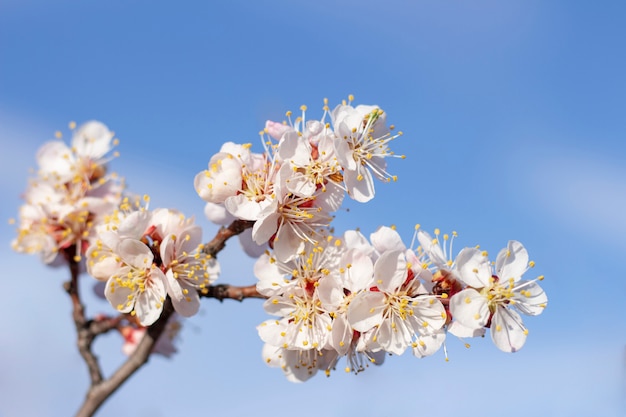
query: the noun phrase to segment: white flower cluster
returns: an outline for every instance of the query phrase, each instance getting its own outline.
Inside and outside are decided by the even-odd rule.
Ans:
[[[387,173],[385,157],[393,155],[387,144],[402,133],[392,134],[392,129],[386,125],[386,114],[376,106],[341,104],[331,111],[325,102],[323,119],[306,121],[305,115],[306,107],[302,107],[303,115],[293,123],[268,121],[262,136],[265,152],[261,154],[250,152],[251,144],[242,145],[229,142],[223,145],[220,152],[211,157],[207,169],[195,177],[195,190],[208,203],[205,212],[210,219],[219,224],[225,224],[234,219],[253,221],[254,225],[249,235],[243,237],[255,245],[243,245],[249,254],[256,254],[268,244],[274,249],[275,256],[282,261],[290,261],[304,249],[306,244],[316,246],[332,219],[332,215],[341,205],[345,194],[360,202],[367,202],[374,197],[374,176],[386,182],[396,178]],[[332,125],[324,120],[329,114]]]
[[[299,254],[290,262],[285,263],[267,254],[260,257],[255,266],[255,273],[258,279],[257,290],[268,298],[263,307],[267,312],[281,319],[264,321],[258,328],[260,337],[266,344],[263,354],[269,366],[280,366],[291,381],[304,381],[321,369],[329,373],[342,355],[348,358],[348,371],[361,372],[369,363],[380,364],[384,359],[385,352],[401,355],[409,346],[413,348],[416,355],[430,354],[438,348],[440,343],[436,336],[446,321],[445,309],[438,297],[428,294],[426,286],[431,280],[430,271],[413,262],[415,255],[404,246],[397,232],[387,227],[383,227],[371,235],[371,243],[357,231],[347,231],[341,239],[329,238]],[[439,343],[431,348],[431,339]]]
[[[242,242],[248,253],[259,257],[255,267],[258,292],[267,298],[265,312],[278,317],[258,325],[259,335],[264,342],[263,357],[270,366],[280,367],[290,381],[304,381],[320,370],[330,373],[341,357],[347,356],[347,371],[360,372],[371,363],[380,365],[387,354],[402,355],[409,347],[417,358],[431,355],[443,346],[447,333],[463,338],[482,336],[489,327],[496,347],[509,352],[519,350],[525,342],[527,332],[518,313],[533,315],[542,313],[548,299],[535,280],[523,281],[520,276],[533,264],[521,244],[512,240],[498,256],[494,267],[485,253],[476,248],[464,248],[455,259],[451,259],[452,242],[446,234],[442,246],[437,229],[435,239],[419,229],[414,239],[420,242],[416,249],[407,248],[396,231],[382,226],[368,240],[357,231],[348,231],[340,239],[330,236],[331,213],[340,207],[345,194],[362,203],[374,198],[374,176],[386,182],[396,178],[387,173],[385,158],[393,155],[388,146],[389,141],[397,137],[386,124],[386,114],[376,106],[352,106],[345,102],[330,112],[326,102],[322,120],[306,120],[304,112],[295,122],[267,122],[262,135],[265,152],[260,154],[250,152],[251,145],[225,144],[210,160],[208,169],[195,177],[195,189],[207,203],[205,214],[218,225],[239,219],[254,222],[252,229]],[[332,123],[324,122],[328,114]]]
[[[257,290],[268,298],[264,305],[266,312],[279,318],[265,321],[257,328],[264,343],[263,356],[269,366],[280,367],[291,382],[305,381],[322,369],[328,376],[341,357],[347,356],[346,372],[360,372],[371,363],[381,364],[386,354],[402,355],[409,347],[417,358],[434,354],[444,343],[448,332],[460,338],[482,336],[490,326],[492,338],[497,347],[508,352],[516,351],[524,344],[527,332],[516,310],[529,315],[541,314],[547,303],[547,297],[535,281],[521,281],[521,276],[531,264],[521,243],[513,241],[498,255],[494,275],[485,253],[475,248],[464,248],[454,261],[449,260],[438,238],[432,239],[427,233],[419,231],[417,236],[421,245],[415,250],[406,247],[396,230],[382,226],[371,235],[369,243],[358,231],[347,231],[341,239],[329,237],[317,245],[309,245],[292,260],[284,263],[268,253],[260,257],[254,268],[258,279]]]
[[[321,120],[306,120],[306,106],[298,118],[280,123],[268,121],[261,135],[264,153],[252,153],[250,144],[225,143],[194,180],[195,190],[206,203],[205,215],[219,225],[242,219],[253,226],[239,235],[246,253],[258,258],[254,270],[258,295],[265,296],[264,311],[276,317],[257,326],[260,338],[264,341],[263,356],[268,365],[281,368],[290,381],[305,381],[320,370],[329,375],[343,356],[347,358],[346,371],[359,373],[370,364],[381,364],[387,354],[402,355],[409,347],[415,357],[428,357],[443,347],[448,333],[460,338],[482,337],[489,328],[493,343],[504,352],[515,352],[524,345],[528,332],[519,314],[538,315],[546,308],[548,298],[537,282],[542,276],[527,281],[521,278],[534,264],[522,244],[511,240],[492,263],[479,247],[464,248],[452,258],[452,238],[435,230],[435,238],[417,227],[413,242],[407,247],[393,228],[381,227],[367,239],[359,231],[347,231],[340,237],[331,236],[331,222],[346,195],[359,202],[368,202],[375,196],[374,178],[387,182],[397,179],[386,171],[386,157],[395,156],[388,143],[402,134],[387,124],[386,113],[376,106],[351,106],[352,97],[331,111],[326,101]],[[25,193],[14,250],[39,254],[48,265],[59,259],[76,263],[84,259],[87,271],[104,285],[103,296],[123,315],[118,328],[126,340],[125,351],[131,352],[147,327],[160,317],[169,296],[175,311],[185,318],[198,313],[201,293],[206,295],[221,271],[216,260],[204,252],[201,227],[174,209],[149,210],[136,199],[122,198],[123,184],[114,174],[107,174],[106,164],[117,141],[111,131],[100,122],[91,121],[74,130],[71,148],[60,141],[46,143],[37,154],[39,169]],[[180,326],[176,323],[158,351],[168,355],[175,351],[171,343]]]
[[[118,311],[136,316],[140,325],[147,326],[155,322],[161,314],[166,296],[170,296],[175,311],[185,317],[193,316],[200,309],[199,291],[208,291],[207,287],[218,278],[219,268],[218,262],[202,252],[202,230],[178,211],[167,209],[149,211],[142,207],[136,208],[126,198],[120,210],[116,210],[99,229],[98,238],[87,250],[86,259],[88,272],[97,279],[106,282],[104,293],[107,299]]]
[[[121,201],[122,184],[114,174],[107,175],[106,163],[112,158],[111,150],[118,143],[113,134],[102,122],[90,121],[77,128],[74,123],[69,124],[73,132],[71,147],[59,140],[50,141],[43,145],[37,153],[38,170],[35,178],[31,179],[23,197],[26,203],[20,207],[17,239],[12,242],[13,249],[19,252],[34,254],[40,254],[44,263],[49,264],[54,263],[60,250],[72,250],[77,260],[94,237],[94,226],[102,222],[105,215],[111,212]],[[57,131],[57,137],[61,138],[61,133]]]

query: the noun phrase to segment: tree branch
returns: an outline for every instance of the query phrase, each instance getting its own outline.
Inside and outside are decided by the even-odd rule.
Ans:
[[[71,275],[70,280],[64,284],[64,288],[70,297],[73,309],[72,315],[77,334],[77,344],[79,352],[87,366],[90,377],[91,385],[99,383],[103,379],[101,369],[96,356],[91,350],[91,346],[95,336],[90,330],[91,321],[88,321],[85,316],[85,308],[80,299],[79,290],[78,279],[80,272],[79,265],[75,257],[75,247],[72,246],[63,250],[63,254],[68,263]]]
[[[89,369],[91,380],[91,384],[84,401],[75,417],[91,417],[100,407],[119,387],[148,361],[155,345],[164,330],[174,310],[169,295],[165,300],[162,313],[158,320],[150,326],[135,350],[110,378],[103,379],[97,358],[91,351],[91,346],[95,337],[117,327],[126,315],[98,320],[86,320],[84,313],[84,308],[80,301],[78,290],[78,281],[79,269],[76,261],[67,249],[65,254],[71,269],[72,278],[65,286],[66,290],[72,299],[74,320],[77,328],[79,350]],[[242,301],[245,298],[266,298],[257,292],[255,285],[244,287],[239,287],[222,284],[208,287],[204,293],[200,293],[201,297],[215,298],[221,301],[226,298]],[[227,240],[253,226],[254,222],[241,220],[235,220],[227,227],[221,227],[213,240],[204,246],[203,252],[214,257],[224,248]]]
[[[165,301],[162,313],[159,319],[149,327],[136,349],[111,377],[96,384],[93,384],[88,391],[84,402],[75,417],[91,417],[108,398],[131,376],[140,368],[147,363],[154,346],[165,329],[167,323],[174,311],[169,295]]]
[[[207,287],[205,292],[200,291],[200,297],[213,298],[217,299],[221,302],[225,299],[231,299],[241,301],[246,298],[258,298],[265,299],[266,297],[258,292],[255,284],[248,286],[240,287],[242,286],[233,286],[226,283]]]
[[[230,238],[241,233],[254,225],[254,221],[239,220],[235,220],[227,227],[222,226],[217,233],[213,240],[205,245],[203,249],[203,252],[210,256],[215,257],[225,246],[226,241]]]

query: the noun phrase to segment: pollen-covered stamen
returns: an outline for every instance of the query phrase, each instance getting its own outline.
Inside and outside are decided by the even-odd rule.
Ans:
[[[120,311],[132,309],[138,296],[151,288],[155,284],[151,275],[151,268],[138,268],[126,266],[120,269],[120,273],[112,276],[107,283],[110,293],[114,294],[118,289],[123,288],[127,289],[128,294],[125,304],[120,304],[114,307]],[[155,308],[161,308],[161,304],[157,304]],[[162,299],[157,302],[162,303]]]
[[[332,217],[319,207],[315,206],[316,196],[306,197],[300,197],[290,195],[285,200],[278,208],[278,212],[281,216],[279,222],[279,227],[290,227],[299,238],[316,245],[320,236],[317,228],[323,228],[329,224],[332,219]]]
[[[402,135],[402,131],[392,136],[391,132],[386,132],[382,137],[374,137],[374,124],[378,121],[384,112],[380,109],[375,109],[368,114],[364,118],[361,125],[357,128],[353,128],[350,136],[344,136],[344,140],[348,141],[348,146],[353,152],[352,156],[356,163],[370,168],[378,178],[384,178],[388,181],[395,178],[384,167],[377,159],[379,159],[391,156],[396,156],[390,150],[387,144],[391,141]]]
[[[273,188],[273,183],[268,179],[270,173],[267,163],[266,168],[255,171],[248,171],[246,166],[243,167],[242,174],[242,187],[240,193],[246,196],[251,201],[261,202],[269,195],[271,195]]]
[[[479,292],[486,297],[489,309],[491,313],[494,313],[498,305],[503,304],[508,304],[514,296],[515,284],[513,278],[503,283],[501,283],[498,277],[494,275],[492,278],[493,285],[484,288]]]

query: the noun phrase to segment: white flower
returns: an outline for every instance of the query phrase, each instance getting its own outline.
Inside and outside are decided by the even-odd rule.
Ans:
[[[93,121],[82,125],[74,134],[71,149],[61,141],[54,141],[44,144],[37,153],[37,161],[39,165],[38,177],[32,180],[24,196],[26,203],[20,211],[20,221],[17,238],[13,242],[13,247],[17,252],[40,253],[45,263],[52,264],[57,258],[57,254],[62,250],[67,257],[69,249],[75,252],[73,261],[79,261],[81,255],[94,238],[94,230],[120,202],[123,185],[115,175],[106,175],[107,154],[117,142],[113,140],[113,134],[102,123]]]
[[[386,114],[376,106],[366,106],[360,105],[355,108],[349,105],[339,105],[332,111],[331,116],[335,133],[335,150],[338,160],[344,171],[344,179],[349,195],[358,202],[366,202],[374,198],[374,187],[372,173],[380,180],[389,181],[396,178],[387,172],[385,158],[393,154],[388,147],[389,142],[402,134],[391,135],[390,130],[386,125]]]
[[[375,329],[372,333],[372,342],[379,344],[381,348],[388,352],[401,355],[417,336],[431,334],[440,329],[446,323],[446,315],[444,307],[437,298],[426,294],[425,290],[406,261],[405,252],[401,250],[392,250],[382,253],[374,265],[373,288],[369,291],[359,293],[351,302],[348,309],[348,321],[355,330],[365,332]]]
[[[533,263],[529,263],[528,253],[521,243],[516,241],[509,241],[507,247],[501,250],[497,256],[494,272],[487,257],[487,253],[476,248],[464,248],[457,258],[457,266],[461,280],[470,287],[455,294],[450,300],[450,309],[454,319],[469,329],[475,329],[487,326],[491,328],[491,338],[498,348],[507,352],[515,352],[524,345],[528,332],[517,311],[527,315],[539,315],[547,305],[547,296],[536,281],[544,277],[529,281],[521,280],[522,276]]]
[[[208,292],[208,286],[214,282],[220,271],[218,262],[202,252],[202,233],[200,228],[193,223],[193,219],[186,219],[179,211],[168,209],[159,209],[149,212],[144,208],[129,212],[134,207],[126,202],[122,210],[114,212],[108,219],[108,223],[99,228],[98,238],[87,251],[87,271],[97,279],[107,281],[105,296],[115,308],[124,313],[136,314],[143,326],[151,325],[160,315],[165,297],[169,294],[175,311],[186,317],[194,315],[199,309],[199,292]]]
[[[286,189],[295,195],[305,197],[311,196],[319,189],[325,190],[327,186],[338,186],[342,179],[339,166],[335,156],[332,137],[328,135],[322,135],[316,142],[315,146],[308,140],[295,131],[285,132],[279,144],[278,154],[283,164],[280,170],[280,182],[285,182]]]
[[[278,320],[269,320],[258,326],[259,335],[264,342],[287,349],[303,350],[324,348],[327,344],[331,329],[331,315],[322,307],[317,289],[321,278],[330,274],[335,268],[341,244],[331,245],[326,240],[323,245],[315,246],[307,245],[306,250],[288,262],[283,262],[268,255],[261,257],[255,266],[255,272],[259,280],[257,290],[270,298],[264,303],[264,309],[270,314],[282,317]]]
[[[160,316],[166,295],[166,278],[162,271],[153,263],[154,256],[150,249],[142,242],[132,239],[122,239],[115,249],[121,260],[122,266],[108,279],[104,295],[114,308],[123,313],[135,313],[141,325],[147,326],[155,322]]]
[[[198,290],[208,291],[207,287],[215,281],[220,272],[219,265],[215,259],[210,258],[201,251],[202,229],[197,226],[188,226],[177,234],[173,233],[167,234],[160,243],[161,266],[165,271],[167,291],[171,298],[175,310],[183,316],[188,317],[196,314],[199,309],[200,303]]]
[[[39,166],[39,173],[42,178],[49,179],[61,183],[68,183],[89,182],[102,177],[106,170],[104,166],[109,159],[108,154],[117,143],[112,132],[103,124],[97,121],[90,121],[80,126],[73,134],[71,148],[61,141],[54,141],[48,142],[41,147],[36,155]]]
[[[233,156],[231,153],[221,152],[212,156],[209,162],[209,169],[197,174],[195,178],[194,185],[197,192],[201,198],[210,203],[223,203],[229,197],[236,195],[241,188],[242,176],[242,160]]]

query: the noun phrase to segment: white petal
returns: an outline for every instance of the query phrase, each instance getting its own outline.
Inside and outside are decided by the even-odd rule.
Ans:
[[[73,165],[75,161],[74,155],[64,142],[56,141],[49,141],[39,148],[36,158],[41,171],[44,176],[53,174],[59,177],[60,182],[64,182],[72,178]]]
[[[347,170],[349,171],[344,171],[344,181],[350,197],[356,201],[363,203],[367,202],[374,198],[375,192],[373,180],[372,176],[369,170],[358,164],[355,171]]]
[[[121,264],[118,260],[116,255],[110,252],[98,251],[95,245],[90,247],[86,254],[86,262],[88,273],[92,275],[95,278],[102,281],[107,280],[113,275],[119,271]],[[97,257],[94,257],[93,253],[97,253]]]
[[[392,250],[399,250],[404,251],[406,247],[403,242],[402,239],[397,231],[389,227],[385,226],[380,226],[375,232],[370,235],[370,240],[375,249],[380,253]]]
[[[183,297],[183,290],[181,286],[181,282],[175,278],[172,270],[169,268],[165,274],[166,280],[166,284],[167,292],[173,300],[181,300]]]
[[[369,256],[371,254],[374,252],[374,248],[370,244],[366,238],[359,231],[353,230],[349,230],[344,233],[344,240],[346,244],[347,248],[351,249],[353,248],[358,250]]]
[[[443,327],[446,321],[447,317],[443,304],[437,299],[431,296],[419,296],[414,298],[412,303],[414,314],[408,318],[416,321],[417,326],[413,327],[421,334],[431,333],[440,329]]]
[[[514,352],[519,350],[525,343],[527,336],[527,331],[523,324],[520,316],[514,311],[503,306],[498,306],[492,320],[491,327],[491,334],[494,344],[501,350],[507,352]]]
[[[287,330],[286,323],[282,321],[274,320],[266,320],[256,327],[260,338],[260,339],[266,343],[270,344],[274,346],[282,346],[285,342],[285,335]]]
[[[281,272],[276,262],[271,261],[272,258],[267,254],[262,254],[255,263],[253,269],[254,274],[259,280],[256,286],[258,291],[265,296],[274,296],[284,292],[284,287],[293,286],[294,281],[287,280],[284,273]]]
[[[104,156],[112,147],[112,140],[114,136],[113,132],[110,131],[106,125],[98,121],[90,121],[81,125],[75,132],[72,139],[72,145],[78,155],[94,159],[98,159]]]
[[[439,350],[445,340],[446,336],[445,330],[441,329],[434,333],[429,335],[420,336],[417,338],[416,345],[413,349],[413,353],[415,357],[421,358],[432,355]]]
[[[146,290],[138,294],[135,303],[135,311],[141,325],[148,326],[152,324],[160,317],[166,295],[165,283],[164,282],[165,278],[162,272],[158,268],[153,268],[150,273],[150,285],[146,286]]]
[[[284,223],[283,226],[279,229],[274,241],[274,253],[277,259],[283,262],[287,262],[295,258],[299,252],[300,254],[305,247],[305,242],[294,230],[294,226],[289,223]]]
[[[215,203],[207,202],[205,206],[204,213],[208,220],[209,220],[213,223],[220,225],[227,225],[237,218],[228,212],[223,204],[219,204]]]
[[[141,210],[130,213],[130,214],[124,218],[118,227],[117,232],[120,237],[126,237],[140,239],[146,231],[150,222],[152,219],[152,212]]]
[[[283,355],[284,349],[268,343],[264,343],[262,350],[262,357],[264,361],[268,366],[273,367],[279,367],[283,366]]]
[[[310,164],[311,158],[311,149],[307,141],[302,138],[296,131],[287,131],[282,137],[279,143],[278,154],[281,160],[287,161],[296,166],[302,167]]]
[[[450,312],[453,318],[467,328],[474,329],[482,328],[487,324],[490,314],[486,299],[474,289],[468,288],[455,294],[450,298],[449,305]]]
[[[519,281],[528,267],[529,259],[528,252],[520,242],[512,240],[508,242],[507,248],[501,250],[498,255],[496,261],[496,273],[502,282],[508,281],[511,277],[515,281]]]
[[[488,258],[483,252],[476,248],[464,248],[458,255],[455,262],[459,277],[463,282],[469,286],[476,288],[486,287],[491,285],[490,280],[492,277],[491,271],[492,273],[491,265]]]
[[[177,242],[179,243],[178,250],[178,256],[180,256],[184,253],[190,254],[197,250],[199,245],[202,243],[202,228],[198,226],[193,225],[184,229],[177,237]]]
[[[395,329],[392,325],[392,321],[388,319],[383,321],[378,328],[377,340],[385,351],[397,355],[402,355],[411,342],[414,335],[414,333],[410,332],[404,322],[396,322]]]
[[[345,269],[344,278],[344,286],[352,292],[357,292],[365,289],[372,285],[373,285],[374,268],[372,260],[368,255],[357,249],[349,249],[342,257],[339,264]]]
[[[317,289],[317,294],[324,308],[331,310],[334,310],[340,306],[345,300],[344,288],[332,274],[319,279]]]
[[[267,206],[271,204],[271,200],[267,199],[261,202],[251,199],[242,194],[226,198],[224,204],[227,210],[234,216],[240,219],[254,221],[258,219],[263,209]]]
[[[380,325],[383,319],[383,315],[385,296],[379,292],[364,292],[359,294],[353,299],[348,308],[347,318],[352,328],[360,332],[365,332],[371,329],[375,326]]]
[[[469,328],[463,325],[457,321],[452,321],[447,327],[448,332],[453,335],[460,338],[475,337],[480,337],[484,336],[485,332],[485,328]]]
[[[114,278],[112,278],[107,281],[105,289],[105,296],[112,306],[115,309],[123,313],[128,313],[133,309],[135,300],[133,292],[127,287],[122,287],[117,285]]]
[[[341,356],[346,355],[350,348],[354,332],[350,326],[345,315],[337,315],[333,321],[332,326],[332,330],[330,344]]]
[[[244,251],[247,255],[253,258],[257,258],[263,254],[268,250],[268,244],[263,244],[259,245],[253,240],[252,235],[252,229],[248,228],[238,235],[240,245]]]
[[[196,314],[199,310],[200,306],[200,302],[199,295],[196,289],[189,285],[188,285],[181,281],[180,285],[182,289],[183,295],[181,298],[177,298],[171,297],[173,306],[176,312],[185,317],[190,317]]]
[[[268,242],[271,237],[277,232],[278,227],[278,223],[280,216],[278,213],[272,213],[264,218],[256,221],[253,227],[252,231],[252,235],[254,242],[260,245]]]
[[[439,243],[436,243],[429,233],[419,230],[417,236],[418,240],[424,251],[428,257],[437,267],[442,268],[447,267],[447,260]]]
[[[385,292],[393,292],[399,288],[407,278],[408,271],[404,252],[400,250],[392,250],[384,253],[379,257],[374,266],[374,284],[381,290]]]
[[[288,315],[293,312],[295,307],[293,303],[289,301],[289,299],[284,297],[280,295],[269,297],[263,304],[263,308],[268,314],[277,316],[284,317]]]
[[[153,254],[147,246],[139,240],[131,239],[123,239],[118,245],[117,249],[123,262],[135,268],[142,269],[149,268],[154,258]]]
[[[339,162],[344,170],[344,176],[346,172],[354,172],[357,168],[357,163],[353,157],[353,151],[350,147],[348,141],[338,137],[334,142],[335,153]],[[351,135],[351,132],[346,133]],[[340,132],[337,133],[341,134]]]
[[[514,307],[523,314],[535,316],[542,313],[547,305],[548,299],[544,291],[536,282],[530,281],[519,281],[514,289],[514,295],[512,299]]]

